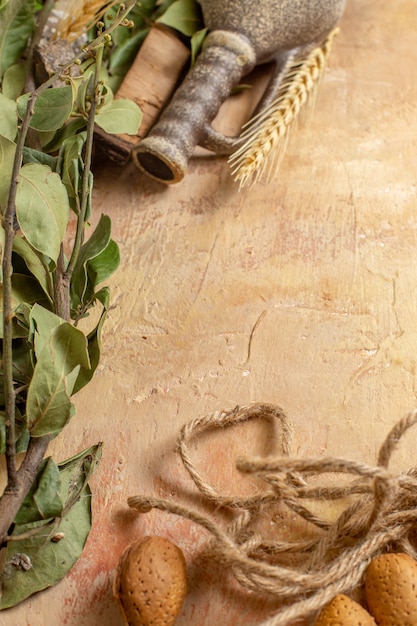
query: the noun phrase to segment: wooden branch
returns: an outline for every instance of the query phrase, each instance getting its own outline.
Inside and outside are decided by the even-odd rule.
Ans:
[[[23,500],[35,479],[41,462],[44,456],[51,438],[50,436],[36,438],[31,438],[28,448],[21,466],[17,472],[16,479],[12,489],[9,483],[0,499],[0,545],[4,543],[7,539],[9,529],[21,505]]]

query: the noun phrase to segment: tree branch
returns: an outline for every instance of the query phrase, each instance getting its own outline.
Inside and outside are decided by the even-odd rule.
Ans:
[[[51,436],[36,438],[31,438],[25,457],[19,469],[16,474],[16,479],[12,491],[9,483],[0,499],[0,545],[4,543],[7,539],[9,529],[25,497],[36,477],[39,466],[46,452]]]

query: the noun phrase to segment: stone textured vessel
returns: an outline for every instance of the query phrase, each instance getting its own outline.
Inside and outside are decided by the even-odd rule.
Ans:
[[[347,0],[200,0],[205,24],[209,31],[195,66],[191,69],[159,120],[148,136],[139,143],[133,152],[133,158],[138,167],[154,178],[167,184],[176,183],[182,179],[186,171],[189,159],[197,144],[220,154],[229,154],[236,146],[236,138],[226,137],[213,129],[211,124],[221,105],[244,75],[251,71],[255,65],[272,59],[276,59],[276,72],[260,104],[265,107],[273,96],[280,81],[280,77],[289,59],[322,41],[337,24],[343,12]]]

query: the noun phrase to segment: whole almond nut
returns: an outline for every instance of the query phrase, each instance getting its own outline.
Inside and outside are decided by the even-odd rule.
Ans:
[[[164,538],[156,536],[149,536],[129,545],[121,556],[113,585],[113,592],[128,626],[172,626],[179,614],[187,592],[186,562],[182,551],[176,545]]]
[[[314,626],[376,626],[376,623],[372,616],[359,604],[344,594],[339,594],[334,597],[332,601],[323,608],[315,621]]]
[[[374,558],[368,566],[365,581],[365,590],[368,607],[379,626],[417,626],[417,562],[407,554],[399,553],[388,553]]]

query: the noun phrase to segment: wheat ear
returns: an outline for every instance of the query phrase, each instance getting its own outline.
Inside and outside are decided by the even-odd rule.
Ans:
[[[63,39],[70,41],[74,41],[88,30],[97,20],[107,10],[117,2],[117,0],[67,0],[65,7],[65,14],[58,24],[56,32],[56,38]]]
[[[269,106],[263,110],[246,123],[239,139],[240,146],[229,158],[229,162],[232,168],[232,174],[238,183],[240,189],[249,184],[256,183],[262,175],[267,174],[267,178],[271,177],[272,172],[276,172],[284,152],[290,130],[295,124],[304,105],[314,99],[318,86],[323,75],[331,48],[333,38],[339,29],[334,29],[321,46],[315,48],[304,57],[294,60],[289,66],[280,84],[276,96]]]

